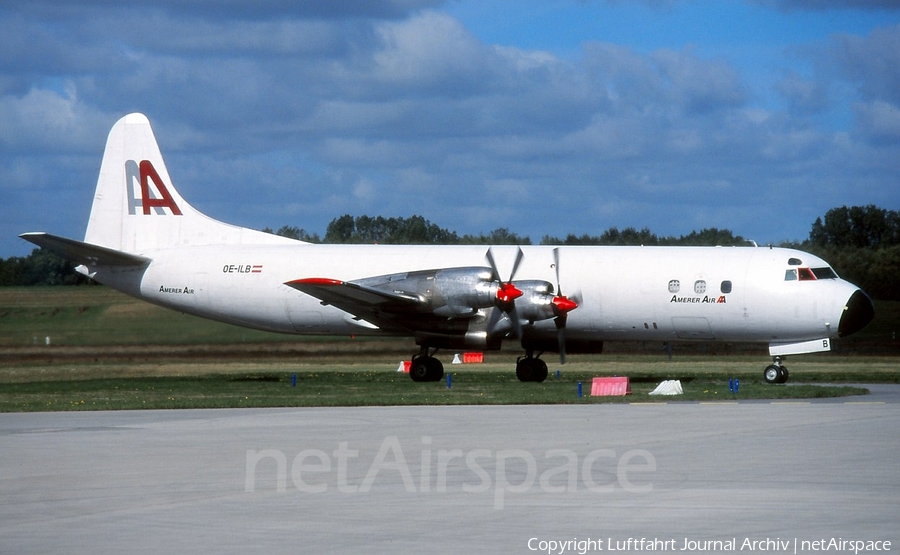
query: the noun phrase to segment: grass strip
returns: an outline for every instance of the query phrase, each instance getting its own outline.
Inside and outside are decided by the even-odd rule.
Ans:
[[[387,371],[323,372],[274,372],[235,374],[212,374],[200,376],[117,378],[27,382],[0,384],[0,412],[217,408],[264,407],[292,407],[499,404],[580,404],[687,401],[698,402],[762,399],[772,400],[820,398],[867,394],[867,390],[858,387],[810,385],[771,386],[760,381],[742,380],[737,394],[730,393],[728,379],[688,378],[683,382],[684,396],[651,396],[647,394],[657,386],[653,380],[639,380],[631,384],[632,394],[622,397],[593,397],[589,396],[592,373],[567,373],[558,380],[554,375],[542,384],[520,382],[508,372],[454,371],[451,375],[451,388],[447,387],[446,379],[430,383],[414,383],[406,375]],[[578,382],[582,383],[582,397],[577,396]],[[296,374],[296,386],[292,378]]]

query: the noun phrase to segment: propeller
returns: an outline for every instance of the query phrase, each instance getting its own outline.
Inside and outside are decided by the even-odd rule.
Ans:
[[[576,294],[572,299],[562,294],[559,271],[560,261],[559,248],[554,248],[553,253],[557,285],[556,294],[551,301],[556,318],[555,319],[561,364],[565,364],[565,330],[567,319],[567,314],[579,306],[580,296]]]
[[[521,248],[517,249],[516,257],[511,270],[509,279],[505,282],[501,278],[491,248],[486,253],[486,258],[491,268],[493,281],[500,282],[496,295],[496,305],[499,310],[493,311],[488,327],[489,333],[494,334],[497,330],[497,324],[504,313],[512,322],[516,330],[517,337],[522,338],[521,323],[515,311],[515,300],[523,295],[523,292],[512,283],[514,277],[523,258],[524,254]]]

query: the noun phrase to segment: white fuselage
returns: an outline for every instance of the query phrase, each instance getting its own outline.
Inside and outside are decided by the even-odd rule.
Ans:
[[[785,274],[800,262],[802,268],[827,267],[827,263],[810,254],[788,249],[761,247],[560,247],[559,284],[563,292],[580,296],[579,306],[568,315],[567,337],[585,340],[718,340],[742,342],[791,343],[836,336],[843,309],[857,287],[841,279],[785,280]],[[143,272],[118,272],[99,269],[94,279],[159,305],[221,321],[275,332],[312,334],[377,334],[381,331],[343,311],[285,285],[290,280],[317,277],[348,281],[380,275],[438,268],[485,266],[485,246],[297,245],[183,247],[144,254],[153,261]],[[527,246],[516,279],[534,279],[556,283],[552,246]],[[501,276],[512,265],[515,247],[492,247]],[[553,320],[536,322],[533,332],[555,336]]]

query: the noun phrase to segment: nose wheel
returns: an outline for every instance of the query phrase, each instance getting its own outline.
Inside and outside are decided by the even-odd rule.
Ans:
[[[781,357],[773,357],[773,363],[765,368],[764,373],[764,378],[767,383],[772,384],[782,384],[787,382],[789,378],[789,374],[787,368],[783,366]]]

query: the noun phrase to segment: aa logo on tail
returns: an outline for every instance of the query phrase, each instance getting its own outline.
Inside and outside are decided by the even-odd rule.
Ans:
[[[155,209],[153,213],[160,215],[167,215],[166,208],[170,209],[172,215],[180,216],[182,213],[168,189],[151,162],[147,160],[143,160],[138,163],[132,159],[125,162],[126,188],[128,192],[129,214],[136,215],[138,206],[142,208],[142,215],[151,215],[151,209]],[[136,194],[135,185],[139,186],[140,196]],[[154,187],[151,189],[150,181]]]

